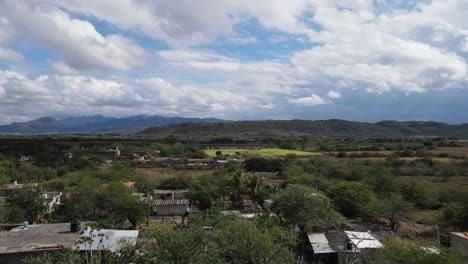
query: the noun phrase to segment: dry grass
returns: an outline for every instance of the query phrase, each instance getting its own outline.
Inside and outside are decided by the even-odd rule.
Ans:
[[[468,157],[468,147],[441,147],[434,150],[429,151],[435,155],[437,155],[443,153],[445,153],[452,156],[463,157],[463,156]]]
[[[178,170],[171,168],[137,168],[135,172],[150,175],[155,177],[160,176],[165,176],[169,175],[174,176],[183,176],[194,177],[202,175],[210,175],[215,171],[211,170]]]

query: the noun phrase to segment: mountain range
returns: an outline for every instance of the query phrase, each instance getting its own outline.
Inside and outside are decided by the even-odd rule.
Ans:
[[[121,118],[107,117],[100,115],[86,116],[59,119],[48,117],[44,117],[25,122],[17,122],[7,125],[0,125],[0,134],[7,135],[29,135],[52,134],[132,134],[143,130],[149,127],[155,127],[173,124],[186,123],[198,123],[223,122],[224,120],[213,118],[196,118],[172,117],[139,115]]]
[[[349,121],[336,119],[324,120],[270,120],[248,121],[232,121],[213,118],[194,118],[139,115],[119,118],[96,115],[60,119],[45,117],[25,122],[17,122],[7,125],[0,125],[0,135],[30,135],[53,134],[135,134],[139,136],[147,136],[159,138],[170,136],[176,136],[181,138],[202,139],[207,139],[219,137],[244,138],[318,136],[359,137],[390,137],[413,136],[438,136],[468,138],[468,124],[451,124],[429,121],[382,121],[374,123]]]
[[[183,138],[200,139],[205,139],[221,137],[240,138],[292,137],[309,136],[361,137],[394,137],[417,136],[435,136],[468,138],[468,123],[455,125],[430,121],[407,121],[403,122],[395,121],[381,121],[376,123],[358,122],[334,119],[329,120],[318,120],[314,121],[306,120],[279,120],[247,121],[204,123],[189,123],[175,124],[166,126],[149,128],[139,133],[138,135],[156,137],[166,137],[171,135]]]

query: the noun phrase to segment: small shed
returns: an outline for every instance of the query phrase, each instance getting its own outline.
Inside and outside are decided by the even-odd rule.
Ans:
[[[154,201],[153,206],[153,212],[158,216],[186,216],[188,215],[190,211],[189,204],[189,200],[187,199],[183,199],[165,200],[159,199]]]
[[[306,235],[310,246],[308,252],[308,259],[311,263],[324,264],[334,264],[338,263],[338,256],[336,251],[332,249],[329,243],[327,238],[324,233],[310,233]]]
[[[373,249],[382,248],[383,244],[378,240],[369,232],[344,231],[347,237],[354,247],[359,251],[363,249]]]
[[[451,249],[455,252],[466,257],[468,257],[468,232],[452,232],[450,233],[451,245]]]

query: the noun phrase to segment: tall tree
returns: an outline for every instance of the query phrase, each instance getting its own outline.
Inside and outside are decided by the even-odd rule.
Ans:
[[[328,197],[312,188],[296,185],[287,188],[274,198],[274,202],[272,206],[273,211],[283,220],[285,225],[290,228],[298,226],[302,229],[311,230],[317,227],[329,226],[340,223],[343,219],[342,216],[333,209],[333,205]]]
[[[28,221],[32,223],[36,222],[39,216],[46,213],[46,208],[45,201],[43,195],[42,189],[37,186],[27,185],[20,189],[15,190],[11,196],[7,198],[7,201],[9,213],[9,221],[12,222]]]

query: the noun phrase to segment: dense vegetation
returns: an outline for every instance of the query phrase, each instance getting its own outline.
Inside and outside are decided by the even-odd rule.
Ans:
[[[102,153],[118,145],[124,154],[135,152],[145,152],[157,157],[180,159],[208,157],[206,151],[216,140],[197,147],[171,138],[149,141],[138,139],[39,139],[7,140],[0,147],[0,180],[2,185],[16,181],[30,185],[15,192],[0,207],[0,220],[4,223],[15,223],[27,220],[31,222],[65,222],[75,219],[96,222],[100,228],[121,228],[128,225],[141,231],[139,244],[119,256],[104,253],[105,263],[124,263],[130,259],[138,263],[294,263],[296,257],[304,253],[302,232],[321,232],[325,230],[341,230],[351,222],[376,233],[381,233],[385,248],[375,255],[364,256],[366,263],[464,263],[460,257],[438,244],[432,231],[437,225],[443,239],[451,231],[466,231],[468,227],[468,162],[460,142],[453,138],[368,138],[364,139],[332,138],[261,139],[257,141],[284,149],[316,151],[322,154],[308,157],[292,155],[263,156],[259,154],[230,153],[221,149],[215,151],[216,158],[223,159],[236,157],[245,159],[243,164],[231,162],[219,167],[189,167],[175,163],[163,164],[152,160],[142,164],[132,160],[114,160],[108,163]],[[196,211],[183,224],[164,221],[151,216],[149,201],[131,193],[136,192],[150,200],[154,189],[186,189]],[[44,190],[68,193],[61,208],[51,213],[47,213],[40,195]],[[83,257],[72,251],[30,260],[34,263],[60,263],[62,258],[76,259],[76,263],[85,263]],[[256,215],[251,221],[233,214],[223,214],[224,209],[242,210],[246,201],[253,204]],[[420,248],[434,246],[444,254],[430,254]],[[35,155],[34,162],[17,161],[22,155]],[[134,191],[122,184],[129,181],[135,182]],[[219,138],[222,143],[229,138]]]

